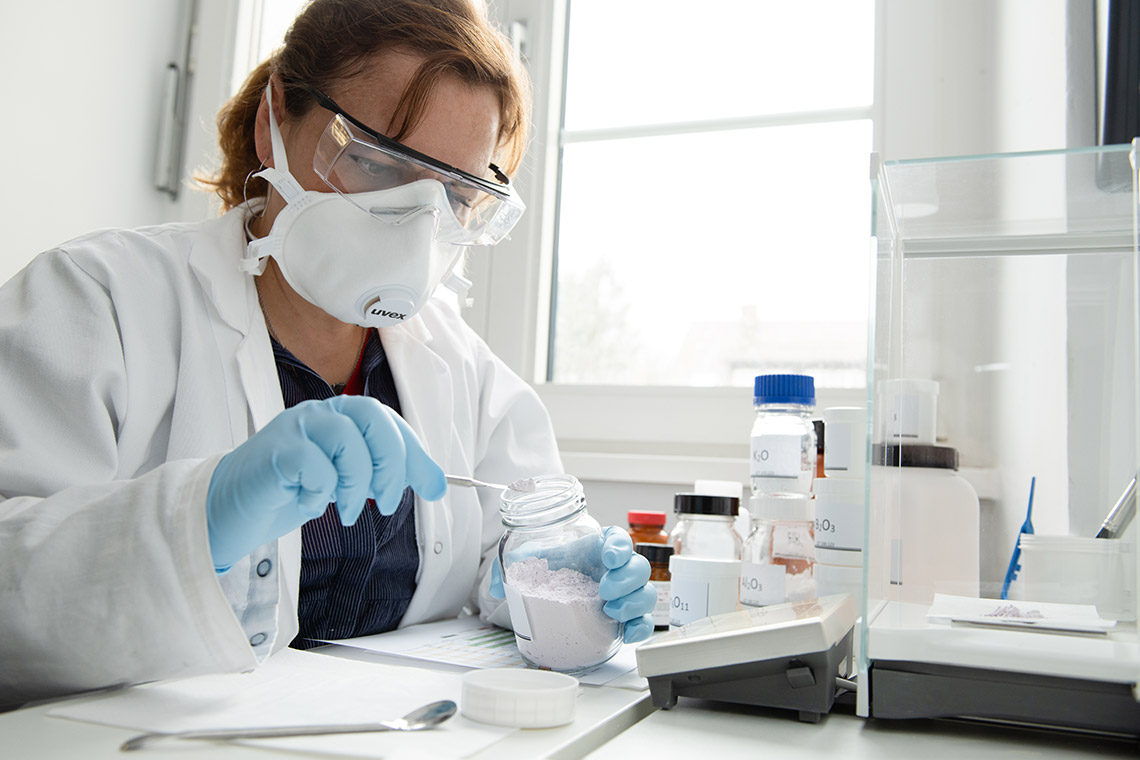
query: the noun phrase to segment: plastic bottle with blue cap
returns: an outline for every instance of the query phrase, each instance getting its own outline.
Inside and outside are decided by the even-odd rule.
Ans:
[[[751,434],[750,470],[752,494],[757,495],[772,493],[811,493],[814,480],[817,452],[814,426],[811,417],[815,404],[814,379],[809,375],[786,374],[769,374],[755,377],[754,404],[756,415]]]

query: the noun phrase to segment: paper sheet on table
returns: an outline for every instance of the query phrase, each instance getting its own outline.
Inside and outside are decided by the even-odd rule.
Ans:
[[[1034,602],[1030,601],[985,599],[937,594],[927,615],[928,622],[948,624],[955,623],[1035,630],[1080,633],[1103,633],[1115,626],[1116,621],[1101,619],[1094,605],[1086,605]]]
[[[77,702],[69,702],[48,712],[52,716],[146,731],[164,731],[367,722],[399,717],[421,705],[445,698],[460,703],[461,675],[343,659],[331,656],[286,649],[276,653],[251,673],[207,676],[142,685]],[[513,730],[477,723],[457,714],[434,730],[403,734],[390,732],[250,740],[243,742],[257,746],[360,757],[399,759],[426,758],[437,759],[466,757],[494,743]]]
[[[325,642],[384,654],[474,668],[524,667],[511,631],[483,623],[477,616],[464,616],[459,618],[414,626],[385,633]],[[645,679],[625,677],[636,668],[635,646],[624,645],[613,658],[587,673],[578,676],[579,683],[590,685],[608,685],[638,690],[648,689],[648,683]]]

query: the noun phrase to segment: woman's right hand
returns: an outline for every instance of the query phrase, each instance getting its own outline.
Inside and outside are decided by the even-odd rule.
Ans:
[[[336,502],[342,524],[351,526],[363,511],[367,499],[374,499],[382,515],[394,514],[408,485],[425,500],[441,500],[447,488],[444,473],[425,451],[415,433],[399,415],[370,396],[340,396],[320,401],[306,401],[282,412],[264,428],[220,460],[210,481],[206,505],[209,542],[216,571],[222,573],[258,546],[293,531],[307,521],[323,514],[331,502]]]

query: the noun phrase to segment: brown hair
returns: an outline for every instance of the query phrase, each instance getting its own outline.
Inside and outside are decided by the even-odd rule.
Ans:
[[[222,162],[216,175],[198,179],[221,196],[224,211],[241,204],[245,197],[265,196],[269,187],[264,179],[246,177],[261,167],[254,143],[254,126],[261,98],[270,76],[275,75],[284,87],[286,110],[292,118],[303,117],[316,103],[304,88],[313,87],[328,93],[336,83],[363,72],[372,56],[392,49],[412,53],[423,59],[400,98],[393,121],[394,139],[401,140],[417,127],[433,89],[443,76],[455,76],[469,85],[490,87],[500,98],[500,119],[496,160],[509,175],[516,170],[524,154],[529,116],[529,82],[505,37],[490,24],[481,0],[314,0],[304,8],[285,35],[284,45],[252,71],[237,94],[222,107],[217,119]]]

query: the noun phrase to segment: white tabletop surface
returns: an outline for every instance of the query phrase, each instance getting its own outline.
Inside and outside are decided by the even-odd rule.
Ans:
[[[268,757],[297,758],[328,756],[225,743],[179,742],[155,747],[127,755],[119,750],[120,744],[140,732],[136,730],[86,723],[49,716],[48,712],[60,705],[58,701],[0,714],[0,760],[61,760],[75,758],[86,760],[123,760],[134,757],[144,760],[168,758],[180,760],[255,760]],[[582,757],[653,711],[648,692],[619,688],[583,686],[577,704],[574,722],[563,727],[514,731],[482,751],[472,754],[463,747],[456,747],[455,757],[477,760],[535,760],[542,758],[565,760]],[[390,658],[345,647],[328,646],[316,651],[347,658],[464,673],[464,668],[433,663],[423,663],[397,658]]]

